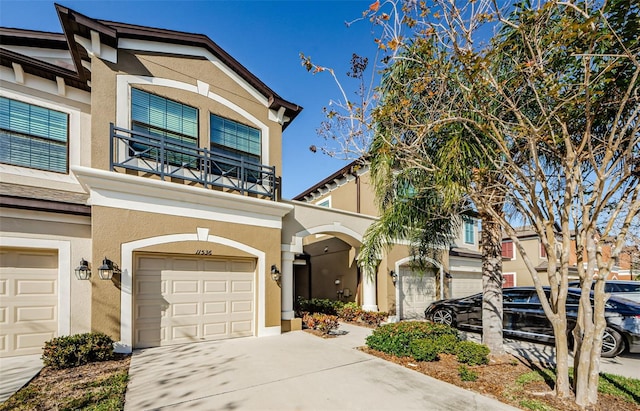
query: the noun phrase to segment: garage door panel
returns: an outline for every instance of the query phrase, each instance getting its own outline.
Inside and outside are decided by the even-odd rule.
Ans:
[[[451,298],[460,298],[472,295],[482,291],[482,273],[458,272],[452,272],[451,289]]]
[[[185,280],[172,280],[171,283],[171,290],[172,294],[200,294],[199,280],[193,280],[189,281]],[[177,274],[180,275],[181,273]]]
[[[32,306],[30,307],[20,307],[16,308],[15,320],[17,323],[21,322],[44,321],[56,321],[56,310],[55,306],[48,306],[36,307]]]
[[[247,272],[253,271],[255,270],[254,263],[251,261],[232,261],[231,264],[231,271],[236,272],[242,272],[246,273]]]
[[[227,281],[223,280],[219,281],[209,281],[205,280],[204,283],[203,291],[205,294],[222,293],[227,293],[228,288],[227,285]]]
[[[142,306],[153,298],[161,299],[167,304],[159,323],[152,325],[162,329],[160,342],[155,345],[167,345],[192,341],[196,341],[254,335],[254,283],[255,272],[232,272],[233,269],[255,269],[255,262],[249,261],[201,257],[189,258],[167,256],[161,268],[150,270],[145,264],[145,258],[138,258],[134,276],[139,277],[142,272],[142,279],[135,283],[144,286],[143,282],[167,284],[159,291],[155,288],[149,287],[140,294],[136,290],[136,306]],[[136,346],[150,346],[151,338],[137,332]],[[153,326],[142,322],[146,319],[141,319],[136,322],[145,328]],[[144,309],[140,307],[137,311],[139,317]],[[234,327],[236,321],[244,325]],[[153,259],[155,264],[160,259]],[[150,289],[155,291],[149,294]]]
[[[400,291],[401,319],[411,319],[424,318],[424,312],[428,305],[436,299],[436,285],[434,273],[430,271],[423,273],[413,272],[410,267],[400,267]]]
[[[147,271],[160,270],[165,268],[166,264],[166,258],[150,257],[140,257],[138,265],[142,269]]]
[[[19,249],[1,249],[0,254],[0,337],[0,357],[33,354],[40,354],[45,341],[49,340],[57,336],[58,324],[58,283],[57,254],[54,250],[26,251]]]
[[[228,303],[225,301],[221,301],[219,302],[209,302],[204,304],[203,314],[205,315],[228,314]]]

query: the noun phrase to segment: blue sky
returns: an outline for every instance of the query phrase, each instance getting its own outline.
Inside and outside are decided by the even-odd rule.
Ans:
[[[373,57],[375,50],[371,25],[367,22],[360,22],[347,28],[345,23],[361,16],[373,0],[332,1],[328,0],[314,1],[244,1],[144,1],[140,0],[114,1],[95,0],[71,1],[57,0],[62,5],[94,18],[203,34],[208,36],[284,98],[305,108],[283,135],[283,197],[291,198],[346,164],[344,160],[333,159],[319,152],[314,154],[309,149],[310,145],[323,146],[323,141],[315,132],[323,119],[322,109],[331,99],[339,99],[339,90],[328,73],[312,75],[301,66],[299,52],[309,55],[315,63],[334,68],[348,88],[350,84],[345,75],[353,52]],[[52,1],[22,1],[0,0],[0,26],[57,32],[61,32],[59,21]]]

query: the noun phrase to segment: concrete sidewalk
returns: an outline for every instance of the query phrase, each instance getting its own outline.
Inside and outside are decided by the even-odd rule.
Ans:
[[[369,329],[342,324],[340,330],[347,333],[333,339],[322,339],[304,332],[292,332],[273,337],[237,339],[148,349],[134,352],[130,368],[130,379],[126,396],[125,410],[212,410],[225,409],[248,410],[467,410],[516,410],[513,407],[368,355],[353,348],[362,345]]]
[[[31,355],[5,358],[0,358],[0,403],[4,402],[33,378],[37,375],[42,368],[43,364],[39,354],[35,355]]]

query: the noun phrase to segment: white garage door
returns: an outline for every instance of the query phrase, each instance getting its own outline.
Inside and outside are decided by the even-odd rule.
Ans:
[[[249,336],[254,335],[255,275],[255,261],[246,259],[232,259],[204,258],[187,256],[137,255],[134,275],[135,297],[134,325],[135,329],[135,347],[159,346],[191,342]]]
[[[399,285],[400,299],[401,302],[400,307],[401,310],[399,314],[401,319],[424,319],[424,312],[428,305],[436,299],[436,284],[434,272],[428,271],[422,274],[415,273],[408,267],[400,267]]]
[[[13,249],[6,248],[0,250],[0,357],[4,357],[34,354],[40,354],[45,341],[49,340],[57,336],[58,322],[58,282],[57,255],[56,251],[40,251]]]
[[[482,291],[482,273],[476,273],[452,272],[451,289],[451,297],[456,298],[465,297]]]

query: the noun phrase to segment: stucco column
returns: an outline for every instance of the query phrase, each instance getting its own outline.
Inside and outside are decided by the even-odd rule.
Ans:
[[[362,309],[365,311],[378,311],[377,303],[376,276],[375,272],[371,273],[364,269],[363,270],[362,280],[363,282],[363,302]]]
[[[290,320],[294,318],[293,301],[293,262],[295,255],[293,252],[286,251],[282,251],[281,264],[282,264],[281,289],[281,319],[286,320]]]

